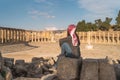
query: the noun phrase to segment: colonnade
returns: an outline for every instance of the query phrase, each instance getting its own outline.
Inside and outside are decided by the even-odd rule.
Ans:
[[[0,27],[0,44],[9,43],[24,42],[36,42],[45,43],[50,42],[48,43],[55,42],[59,41],[60,38],[66,37],[67,33],[67,31],[58,32],[56,31],[57,32],[51,31],[38,31],[26,30],[22,29],[10,28]],[[120,31],[92,31],[88,32],[77,32],[78,35],[81,43],[85,43],[90,44],[92,43],[97,44],[120,44]]]
[[[86,43],[91,44],[89,43],[102,44],[120,44],[120,31],[92,31],[90,32],[79,32],[77,33],[80,39],[81,43]]]
[[[9,28],[0,27],[0,43],[12,43],[13,41],[13,43],[17,42],[21,42],[26,41],[25,36],[25,30],[21,29]]]
[[[27,37],[29,36],[29,41],[32,42],[42,42],[40,43],[44,42],[42,43],[49,42],[54,42],[54,35],[52,31],[29,31],[29,33]]]

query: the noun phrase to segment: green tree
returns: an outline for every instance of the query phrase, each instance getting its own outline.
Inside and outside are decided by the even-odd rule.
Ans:
[[[120,12],[119,10],[118,16],[116,18],[116,23],[119,27],[120,25]]]
[[[120,31],[120,12],[119,10],[118,16],[116,18],[116,24],[113,26],[112,27],[113,30],[116,31]]]
[[[99,29],[96,24],[92,24],[92,31],[98,31]]]
[[[110,23],[112,20],[112,18],[110,18],[106,17],[106,20],[103,22],[101,27],[99,28],[104,31],[109,31],[107,30],[111,29],[111,24]]]
[[[102,23],[101,19],[97,19],[96,21],[95,19],[95,23],[98,28],[100,28],[101,27],[103,22]]]
[[[101,30],[103,31],[107,30],[106,31],[110,29],[111,27],[110,23],[112,19],[113,18],[110,18],[106,17],[106,20],[104,22],[100,19],[96,20],[95,21],[96,26]]]
[[[76,31],[85,31],[85,25],[86,27],[85,23],[86,25],[85,20],[83,20],[78,22]]]
[[[97,24],[92,24],[91,22],[87,23],[86,24],[85,20],[81,21],[79,21],[77,25],[77,31],[87,31],[85,32],[90,31],[97,31],[98,29],[99,28],[95,25]]]

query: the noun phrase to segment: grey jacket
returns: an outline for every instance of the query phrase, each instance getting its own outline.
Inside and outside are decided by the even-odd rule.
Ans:
[[[59,44],[61,48],[61,46],[64,42],[68,43],[71,49],[72,49],[72,54],[74,57],[79,58],[81,55],[80,55],[80,42],[78,42],[78,45],[77,46],[73,46],[73,44],[72,44],[72,39],[71,36],[66,37],[59,40]],[[79,38],[78,39],[79,39]],[[79,41],[79,40],[78,40]]]

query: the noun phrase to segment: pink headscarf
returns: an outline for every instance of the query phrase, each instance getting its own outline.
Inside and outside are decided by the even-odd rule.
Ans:
[[[72,24],[68,26],[68,32],[72,38],[72,42],[73,46],[77,46],[78,44],[78,39],[75,33],[76,27],[74,24]]]

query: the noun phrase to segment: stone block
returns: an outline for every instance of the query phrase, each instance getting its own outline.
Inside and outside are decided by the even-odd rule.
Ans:
[[[32,62],[43,62],[44,60],[44,58],[42,57],[33,57],[32,60]]]
[[[102,60],[99,60],[99,80],[116,80],[116,78],[115,71],[113,65],[109,64],[106,59]]]
[[[11,70],[7,67],[3,66],[2,69],[1,74],[5,79],[6,80],[12,80],[12,75]]]
[[[5,58],[4,56],[3,61],[4,59],[4,65],[7,67],[12,68],[14,64],[14,58]]]
[[[114,67],[116,75],[116,79],[119,80],[120,80],[120,64],[115,64]]]
[[[83,60],[82,64],[82,68],[80,78],[80,80],[98,80],[98,60],[94,59],[86,59],[84,60]]]
[[[56,74],[49,74],[44,76],[40,79],[43,80],[54,80],[52,79],[58,80]]]
[[[15,63],[15,65],[21,64],[25,64],[25,60],[16,60]]]
[[[29,78],[23,77],[19,77],[13,80],[42,80],[39,78]]]
[[[57,66],[57,75],[60,80],[78,80],[79,78],[80,71],[80,67],[81,59],[77,59],[65,57],[61,57],[58,59]]]
[[[4,80],[3,76],[1,74],[0,76],[0,80]]]

